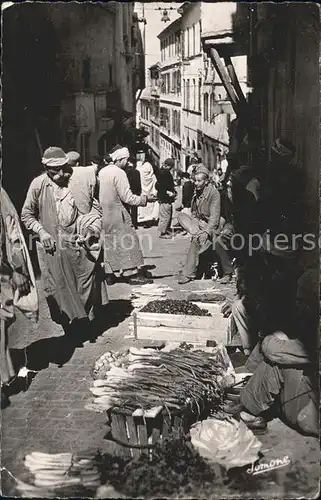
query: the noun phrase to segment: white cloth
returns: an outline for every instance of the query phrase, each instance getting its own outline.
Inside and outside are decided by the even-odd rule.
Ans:
[[[222,160],[220,165],[223,173],[225,174],[228,166],[228,161],[225,159]]]
[[[138,172],[139,170],[141,180],[142,194],[147,196],[158,195],[155,187],[157,180],[155,175],[153,169],[152,165],[148,162],[138,162],[137,167]],[[158,218],[159,212],[159,206],[158,202],[149,202],[146,207],[138,207],[138,222],[145,222],[159,219]]]
[[[128,148],[124,147],[125,148],[118,149],[114,152],[110,154],[111,157],[113,161],[114,162],[122,159],[129,158],[130,155],[129,152]]]
[[[65,157],[55,158],[42,158],[42,162],[45,166],[52,167],[57,167],[65,165],[69,160],[69,158],[66,153]]]
[[[58,220],[60,225],[64,227],[67,227],[73,223],[76,219],[78,215],[78,210],[74,199],[70,189],[67,187],[61,187],[51,181],[56,207]]]

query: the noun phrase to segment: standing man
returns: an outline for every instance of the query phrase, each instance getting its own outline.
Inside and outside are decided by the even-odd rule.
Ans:
[[[172,158],[167,158],[164,163],[158,174],[158,179],[155,186],[158,194],[159,208],[158,237],[165,239],[171,239],[170,231],[173,213],[173,207],[172,205],[176,197],[176,192],[172,173],[175,163]]]
[[[136,195],[131,191],[128,179],[124,170],[126,168],[129,158],[129,152],[127,148],[123,147],[110,154],[112,162],[100,171],[99,176],[99,198],[103,213],[104,249],[104,258],[109,282],[116,280],[115,273],[118,272],[121,276],[125,273],[130,273],[129,283],[134,285],[152,283],[151,276],[143,268],[144,261],[142,252],[136,232],[132,224],[131,216],[125,206],[146,206],[148,199],[145,195],[140,196]]]
[[[179,284],[185,284],[195,279],[200,255],[205,252],[211,247],[214,248],[215,241],[219,230],[220,216],[220,194],[209,179],[210,173],[203,165],[199,165],[196,170],[195,175],[195,191],[191,205],[192,217],[182,212],[178,216],[178,221],[185,230],[192,235],[192,238],[183,272],[179,279]]]
[[[68,159],[69,159],[68,162],[71,167],[75,167],[79,166],[80,155],[78,152],[74,151],[71,151],[67,153]]]
[[[134,161],[128,161],[125,170],[129,183],[132,193],[138,196],[142,195],[142,191],[141,178],[140,173],[134,164]],[[131,215],[132,223],[135,229],[139,228],[138,227],[138,206],[131,206],[127,205],[126,208]]]
[[[69,163],[69,158],[60,147],[49,147],[44,153],[42,160],[45,169],[44,173],[33,180],[29,188],[22,212],[21,218],[26,228],[39,236],[40,242],[37,242],[37,252],[44,286],[44,290],[53,320],[63,325],[68,333],[77,333],[77,321],[84,319],[93,319],[100,306],[107,303],[107,289],[102,270],[96,260],[99,253],[99,243],[102,221],[101,209],[93,194],[94,189],[90,190],[82,184],[79,178],[75,184],[73,177],[80,167],[75,167],[75,173]]]

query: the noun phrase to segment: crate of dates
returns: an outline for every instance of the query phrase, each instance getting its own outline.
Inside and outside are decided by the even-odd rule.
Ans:
[[[226,345],[228,341],[228,328],[229,320],[222,315],[218,304],[197,304],[193,302],[185,300],[180,300],[166,299],[164,300],[154,300],[149,302],[141,309],[133,313],[130,324],[130,332],[136,339],[143,340],[171,341],[196,343],[201,345],[205,345],[207,341],[214,340],[217,342],[221,342]]]

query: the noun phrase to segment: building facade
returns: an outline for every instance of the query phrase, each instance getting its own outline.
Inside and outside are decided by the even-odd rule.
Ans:
[[[250,120],[244,120],[246,136],[250,148],[260,149],[266,155],[260,162],[266,164],[271,158],[271,145],[279,136],[293,142],[296,149],[294,161],[300,170],[301,179],[301,193],[297,201],[302,215],[300,237],[308,235],[314,243],[301,245],[298,256],[301,272],[306,273],[305,286],[308,291],[311,310],[315,311],[316,331],[318,330],[320,250],[319,238],[320,224],[320,83],[320,11],[318,6],[311,4],[272,4],[264,1],[254,4],[230,3],[221,3],[222,12],[232,10],[229,25],[224,34],[220,30],[222,21],[214,16],[209,20],[208,40],[214,51],[211,55],[218,69],[215,50],[223,61],[230,54],[246,55],[248,62],[248,77],[252,90],[249,101],[248,112]],[[227,92],[230,90],[222,78],[222,82]],[[240,120],[245,118],[244,113],[240,112]],[[288,182],[291,188],[291,177]],[[203,43],[206,37],[204,32]]]
[[[78,149],[85,165],[93,155],[105,155],[115,143],[120,142],[129,145],[133,142],[132,134],[135,128],[135,98],[137,90],[144,86],[144,68],[140,68],[139,54],[142,50],[137,18],[133,11],[133,4],[129,3],[108,2],[107,4],[76,3],[67,5],[62,9],[60,5],[50,4],[50,15],[60,35],[64,50],[60,58],[60,70],[64,78],[66,89],[61,108],[62,145],[66,148]]]
[[[41,159],[44,149],[51,145],[61,145],[65,150],[76,149],[82,154],[81,163],[88,164],[96,154],[104,154],[118,141],[130,143],[135,124],[135,98],[137,89],[145,87],[144,62],[140,32],[137,19],[133,13],[133,4],[116,2],[100,3],[73,3],[31,2],[19,4],[14,4],[3,12],[4,45],[3,50],[3,154],[4,158],[3,183],[18,208],[22,205],[30,180],[41,171]],[[19,188],[15,182],[19,175]]]
[[[219,166],[221,155],[228,152],[229,138],[228,131],[231,122],[236,116],[225,87],[208,54],[204,52],[203,57],[204,65],[202,70],[203,74],[202,103],[202,131],[203,157],[204,161],[211,169]],[[233,65],[240,89],[244,97],[248,100],[250,93],[250,89],[248,81],[248,70],[247,59],[243,44],[235,43],[233,22],[237,8],[235,4],[226,2],[209,4],[202,2],[201,7],[202,28],[201,35],[203,40],[208,38],[215,41],[215,46],[219,51],[223,65],[226,57],[230,58]]]
[[[255,119],[257,125],[253,138],[269,155],[271,142],[277,137],[284,136],[296,146],[296,162],[304,173],[305,180],[302,186],[302,197],[304,216],[304,233],[318,235],[319,227],[320,125],[320,15],[319,6],[311,4],[293,4],[289,5],[262,3],[247,11],[238,7],[234,18],[235,37],[239,36],[241,41],[247,48],[250,81],[253,88],[252,101],[253,107],[257,112]],[[302,252],[301,258],[304,267],[317,268],[319,260],[320,249],[317,245],[312,249]],[[315,298],[319,293],[318,288],[315,292]]]
[[[201,2],[194,3],[196,4],[186,2],[179,10],[181,14],[182,62],[182,83],[183,93],[182,116],[182,164],[185,171],[188,168],[192,155],[197,153],[202,157],[201,131],[202,133],[202,79],[203,53],[201,45]]]
[[[166,158],[170,157],[175,160],[176,168],[181,168],[181,131],[182,109],[182,79],[181,70],[182,66],[181,43],[181,20],[177,19],[168,26],[159,34],[161,59],[160,62],[160,87],[159,108],[160,138],[160,162],[162,163]]]
[[[156,63],[149,68],[150,76],[150,134],[149,139],[150,153],[152,157],[154,164],[159,167],[160,165],[160,63]]]
[[[228,131],[230,123],[236,116],[224,87],[210,59],[203,51],[202,36],[211,30],[212,35],[219,37],[229,50],[240,85],[245,97],[248,93],[247,78],[247,60],[245,54],[236,51],[231,36],[233,15],[236,9],[235,4],[194,2],[184,2],[178,10],[180,17],[169,25],[159,34],[161,59],[160,64],[160,155],[161,161],[170,156],[174,158],[181,169],[187,170],[193,156],[197,154],[211,171],[218,166],[223,154],[227,152],[229,142]],[[144,108],[151,106],[150,91],[144,94]],[[149,122],[146,126],[152,134]],[[146,120],[148,111],[143,112]]]

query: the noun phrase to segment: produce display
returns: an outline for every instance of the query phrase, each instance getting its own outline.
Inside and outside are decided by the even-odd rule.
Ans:
[[[215,292],[214,293],[212,289],[210,292],[203,291],[202,290],[198,291],[194,291],[187,295],[186,299],[190,301],[200,302],[215,303],[221,303],[225,301],[226,300],[226,296],[220,293]]]
[[[198,407],[202,401],[211,401],[218,404],[223,392],[222,387],[228,368],[228,362],[223,356],[219,348],[210,353],[198,350],[175,349],[169,352],[158,351],[153,349],[140,349],[130,348],[128,354],[118,358],[116,367],[114,356],[106,355],[106,367],[104,378],[95,380],[90,390],[95,397],[94,403],[90,409],[97,409],[97,411],[104,411],[116,406],[133,412],[138,409],[145,410],[150,410],[156,407],[159,411],[164,410],[180,409],[188,405]],[[101,366],[99,374],[103,375]]]
[[[223,498],[219,493],[219,489],[223,484],[223,474],[221,468],[214,464],[208,464],[198,453],[188,440],[182,438],[174,437],[170,440],[164,440],[163,444],[155,448],[152,459],[146,454],[141,455],[138,460],[118,459],[109,455],[104,455],[104,460],[102,464],[102,472],[104,483],[111,484],[115,490],[129,498],[188,498],[208,498],[208,492],[215,490],[218,498]],[[96,498],[104,498],[100,496],[98,490]]]
[[[34,497],[49,498],[63,496],[63,497],[76,496],[89,496],[89,493],[95,491],[101,483],[101,476],[96,459],[96,455],[89,453],[82,453],[74,454],[70,453],[50,454],[38,452],[33,452],[26,456],[24,462],[25,466],[29,471],[31,479],[29,483],[17,481],[17,489],[21,492],[23,496]]]
[[[209,418],[201,422],[196,423],[190,430],[191,439],[192,443],[199,452],[202,457],[218,463],[227,469],[238,468],[254,463],[259,459],[258,454],[262,445],[250,429],[248,429],[244,422],[233,419],[225,420],[220,420]]]
[[[113,367],[119,367],[126,368],[126,363],[128,360],[129,349],[123,351],[117,352],[119,351],[112,352],[108,351],[101,356],[95,363],[94,367],[91,374],[94,379],[99,379],[104,378],[109,370]]]
[[[208,310],[199,308],[198,306],[186,300],[177,300],[168,299],[164,300],[157,300],[149,302],[148,304],[141,309],[141,312],[156,313],[161,313],[179,315],[202,316],[211,316]]]

